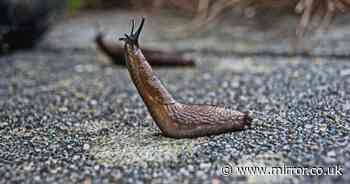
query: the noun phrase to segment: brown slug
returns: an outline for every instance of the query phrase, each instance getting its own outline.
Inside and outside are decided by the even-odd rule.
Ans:
[[[139,46],[138,39],[144,24],[144,17],[137,31],[134,34],[134,21],[132,21],[132,27],[130,35],[125,34],[125,37],[119,39],[125,42],[124,49],[127,67],[132,80],[149,111],[153,119],[164,135],[173,138],[192,138],[196,137],[214,135],[243,129],[243,128],[251,123],[252,119],[248,114],[220,107],[209,105],[189,105],[180,103],[176,101],[162,84],[161,82],[155,74],[143,54]]]
[[[182,57],[184,56],[175,51],[171,50],[155,50],[147,48],[142,48],[143,53],[148,59],[148,61],[151,66],[162,67],[191,67],[195,66],[195,62],[193,59]],[[109,42],[104,40],[103,37],[104,37],[103,33],[98,33],[95,38],[95,42],[99,49],[104,53],[111,59],[114,64],[119,65],[125,66],[126,64],[125,60],[124,59],[124,47],[116,44],[110,43]]]

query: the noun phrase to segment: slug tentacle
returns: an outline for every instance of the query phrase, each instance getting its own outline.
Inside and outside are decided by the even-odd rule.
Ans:
[[[125,38],[119,38],[119,40],[125,41],[131,43],[129,44],[134,45],[138,47],[139,49],[139,46],[138,39],[141,33],[144,23],[145,19],[143,17],[140,25],[137,31],[134,34],[134,28],[135,24],[133,19],[132,22],[132,26],[131,30],[130,35],[124,34]]]
[[[134,32],[135,23],[132,20],[132,26],[130,35],[125,35],[125,37],[119,39],[125,41],[124,52],[125,52],[126,62],[131,78],[143,100],[149,111],[152,117],[164,135],[169,137],[178,138],[189,138],[212,135],[229,132],[237,130],[241,130],[253,120],[245,113],[211,105],[192,105],[182,104],[173,99],[170,93],[169,93],[155,74],[143,54],[139,46],[138,39],[144,24],[144,18],[143,18],[139,27],[135,33]]]

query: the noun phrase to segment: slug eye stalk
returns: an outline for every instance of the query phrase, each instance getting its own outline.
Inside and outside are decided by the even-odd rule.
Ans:
[[[155,74],[143,54],[139,46],[138,39],[144,24],[144,18],[142,18],[141,24],[135,33],[133,32],[135,24],[132,20],[132,27],[130,35],[125,34],[125,37],[119,39],[125,42],[124,52],[129,73],[132,80],[144,102],[153,119],[164,135],[173,138],[190,138],[213,135],[240,130],[251,123],[252,119],[248,114],[220,107],[209,105],[189,105],[180,103],[173,99],[173,98]]]
[[[127,43],[135,45],[138,47],[139,47],[138,39],[140,35],[143,28],[144,23],[145,19],[146,18],[142,18],[141,23],[137,31],[134,34],[135,21],[133,20],[131,21],[132,25],[132,26],[131,30],[130,35],[124,34],[125,37],[119,38],[119,40],[124,41]]]

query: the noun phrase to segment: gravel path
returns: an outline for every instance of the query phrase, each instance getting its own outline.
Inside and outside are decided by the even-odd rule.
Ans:
[[[53,49],[40,48],[34,51],[21,52],[0,58],[0,183],[163,183],[335,183],[350,183],[350,65],[348,59],[313,57],[239,56],[199,52],[187,53],[198,60],[199,64],[197,68],[156,69],[157,73],[174,96],[181,102],[214,104],[250,112],[254,118],[251,128],[241,132],[236,132],[210,137],[176,140],[162,137],[131,82],[125,68],[105,64],[94,48],[58,47]],[[337,166],[343,168],[341,176],[243,176],[232,175],[226,176],[221,172],[221,168],[229,165],[234,166],[259,166],[332,167]],[[54,40],[58,38],[53,36],[48,38]],[[51,35],[57,35],[54,31]]]

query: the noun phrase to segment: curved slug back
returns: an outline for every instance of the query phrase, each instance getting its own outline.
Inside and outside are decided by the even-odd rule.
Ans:
[[[133,19],[132,22],[132,27],[130,35],[125,34],[125,37],[119,39],[125,42],[124,50],[125,54],[126,62],[130,75],[137,89],[144,101],[147,106],[154,106],[154,104],[170,104],[175,103],[175,101],[170,94],[166,89],[161,83],[161,82],[155,74],[152,69],[148,62],[144,56],[139,46],[138,40],[142,30],[144,23],[145,19],[143,17],[141,23],[135,34],[134,32],[135,24]]]

